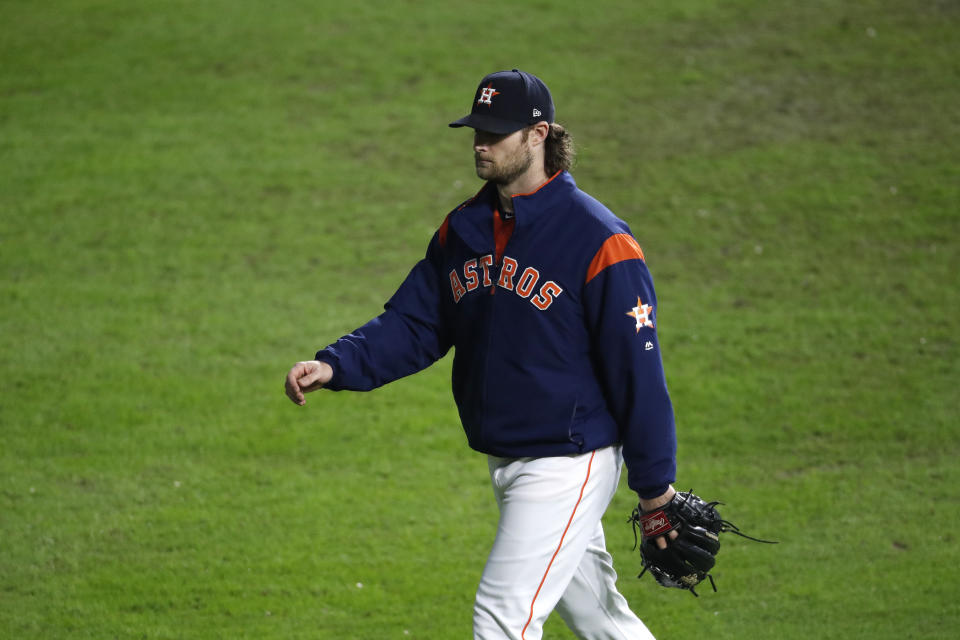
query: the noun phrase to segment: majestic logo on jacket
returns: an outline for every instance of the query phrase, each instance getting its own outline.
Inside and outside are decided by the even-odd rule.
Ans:
[[[654,328],[654,325],[650,317],[653,311],[653,307],[642,302],[640,297],[637,298],[637,305],[630,311],[625,314],[636,319],[636,331],[638,334],[642,327]]]
[[[537,287],[541,279],[541,273],[530,265],[521,272],[519,262],[508,256],[504,256],[496,286],[513,292],[522,298],[528,299],[533,306],[542,311],[547,310],[564,290],[555,282],[550,280]],[[492,274],[494,259],[491,253],[478,258],[474,258],[465,262],[462,268],[463,280],[457,270],[450,270],[449,277],[454,302],[459,303],[463,296],[481,287],[485,289],[493,287]]]

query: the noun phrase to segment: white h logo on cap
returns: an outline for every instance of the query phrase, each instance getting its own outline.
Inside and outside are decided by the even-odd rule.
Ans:
[[[492,105],[492,98],[500,93],[494,89],[491,82],[487,87],[481,89],[481,95],[477,102],[479,104]]]

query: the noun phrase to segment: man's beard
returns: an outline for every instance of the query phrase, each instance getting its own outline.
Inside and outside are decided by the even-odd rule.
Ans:
[[[526,145],[521,145],[514,154],[507,158],[500,164],[475,165],[478,177],[497,184],[509,184],[527,171],[533,163],[533,153]]]

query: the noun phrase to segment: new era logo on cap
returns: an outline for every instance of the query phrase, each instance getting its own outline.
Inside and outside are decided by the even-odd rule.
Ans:
[[[507,134],[544,120],[551,124],[554,120],[554,106],[549,90],[539,78],[526,72],[515,69],[489,74],[481,81],[476,91],[471,113],[449,125],[453,127],[468,126],[472,128],[497,134]]]

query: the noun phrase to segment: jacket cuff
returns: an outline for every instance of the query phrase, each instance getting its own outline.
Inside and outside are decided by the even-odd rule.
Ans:
[[[652,487],[645,487],[637,490],[638,496],[642,499],[651,499],[659,497],[668,491],[670,484],[668,483],[663,485]]]
[[[326,363],[333,369],[333,377],[324,386],[325,389],[337,391],[342,389],[341,380],[342,376],[339,358],[328,350],[324,349],[317,352],[315,356],[315,360]]]

